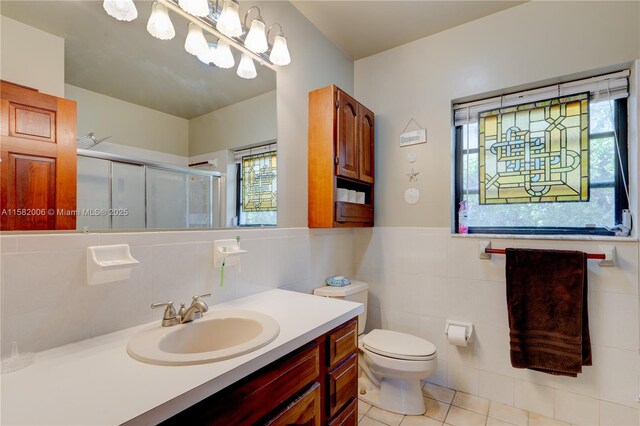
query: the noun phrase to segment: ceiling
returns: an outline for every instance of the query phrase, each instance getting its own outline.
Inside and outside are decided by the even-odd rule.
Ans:
[[[259,95],[275,89],[276,81],[275,72],[257,63],[258,77],[252,80],[244,80],[235,75],[235,69],[224,70],[203,64],[184,50],[183,45],[187,30],[187,21],[171,14],[177,36],[169,41],[159,41],[146,32],[146,23],[150,14],[151,1],[136,1],[139,17],[131,22],[120,22],[107,15],[100,1],[56,1],[2,0],[1,14],[65,39],[65,82],[69,84],[174,115],[189,119]],[[374,1],[364,0],[336,1],[298,0],[291,3],[335,44],[355,60],[377,53],[514,6],[524,2],[518,1]],[[248,7],[259,2],[247,0],[240,0],[241,6]],[[240,58],[236,53],[236,64]]]
[[[446,1],[416,0],[412,1],[390,0],[371,1],[367,0],[336,1],[302,0],[292,0],[293,5],[336,45],[353,59],[357,60],[413,41],[518,5],[525,1],[485,1],[481,0],[469,1],[450,0]]]
[[[152,3],[148,1],[136,1],[139,17],[131,22],[120,22],[111,17],[103,10],[101,1],[1,1],[1,14],[65,39],[65,83],[83,88],[180,117],[189,119],[276,89],[275,72],[256,63],[258,77],[251,80],[242,79],[235,74],[235,68],[225,70],[201,63],[198,59],[186,52],[183,46],[187,31],[187,21],[173,14],[172,19],[177,35],[170,41],[161,41],[148,34],[146,27]],[[240,61],[236,51],[236,64]],[[211,36],[208,41],[215,41]]]

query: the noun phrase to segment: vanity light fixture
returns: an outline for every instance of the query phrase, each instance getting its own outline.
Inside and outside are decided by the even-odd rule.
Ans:
[[[147,24],[147,30],[153,36],[162,40],[172,39],[175,35],[175,30],[171,21],[168,11],[176,13],[189,21],[189,31],[184,45],[187,52],[198,57],[205,64],[213,64],[220,68],[232,68],[236,63],[231,47],[239,51],[242,55],[237,74],[243,78],[255,78],[257,74],[254,60],[272,69],[289,64],[291,59],[282,27],[279,23],[272,24],[265,32],[266,25],[257,6],[248,9],[244,17],[244,28],[240,20],[238,12],[239,6],[237,0],[223,0],[222,8],[218,8],[218,1],[208,0],[156,0],[152,6],[152,13]],[[103,6],[108,14],[120,20],[134,20],[137,16],[137,10],[132,0],[104,0]],[[207,42],[203,32],[204,31],[218,38],[217,44]],[[273,39],[273,44],[269,44],[269,36],[274,27],[279,28]],[[250,27],[246,27],[250,13],[255,10],[257,14],[250,22]],[[206,14],[203,5],[207,8]]]
[[[132,0],[104,0],[103,7],[108,14],[118,20],[123,21],[131,21],[137,18],[138,13],[135,5]]]
[[[277,23],[270,25],[268,33],[269,34],[276,24],[280,29],[279,33],[275,36],[272,49],[269,58],[272,63],[276,65],[283,66],[288,65],[291,61],[289,51],[287,45],[287,40],[280,24]]]
[[[147,31],[153,36],[161,40],[171,40],[175,35],[175,30],[170,19],[167,8],[162,3],[155,2],[152,7],[152,13],[147,24]]]
[[[226,40],[220,39],[218,42],[216,52],[213,59],[214,64],[220,68],[227,69],[232,68],[235,64],[235,60],[233,55],[229,44]]]
[[[268,50],[268,46],[265,23],[260,13],[260,9],[256,6],[253,6],[247,10],[244,20],[244,25],[247,29],[247,18],[252,10],[257,10],[258,16],[251,21],[251,25],[244,42],[244,45],[249,49],[256,53],[263,53]]]
[[[208,44],[204,36],[201,28],[194,23],[189,23],[189,29],[187,37],[185,43],[184,47],[187,52],[193,55],[204,54],[209,50]]]
[[[237,75],[245,79],[252,79],[257,76],[257,72],[253,60],[246,53],[242,53],[241,60],[237,70]]]
[[[208,16],[209,12],[209,6],[207,0],[179,0],[178,4],[185,12],[189,13],[194,16],[201,17]]]
[[[224,0],[222,10],[218,19],[216,27],[220,32],[229,37],[239,37],[243,32],[242,26],[239,15],[239,4],[234,0]]]
[[[216,58],[215,60],[215,56],[217,53],[217,48],[216,44],[212,43],[208,43],[208,49],[204,51],[199,53],[197,56],[198,59],[205,64],[209,65],[210,64],[215,64]]]

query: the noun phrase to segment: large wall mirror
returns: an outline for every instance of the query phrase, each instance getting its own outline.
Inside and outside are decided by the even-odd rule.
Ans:
[[[132,22],[116,21],[105,12],[101,1],[2,1],[3,37],[15,30],[21,36],[11,38],[13,55],[37,55],[27,44],[29,31],[40,31],[64,40],[64,58],[52,58],[64,63],[63,94],[54,95],[77,101],[77,230],[206,228],[251,225],[275,225],[277,221],[277,165],[276,80],[275,71],[256,62],[257,76],[249,80],[236,75],[241,53],[232,49],[236,65],[226,70],[203,62],[184,50],[189,22],[176,14],[170,14],[176,33],[172,40],[158,40],[146,31],[153,3],[148,1],[135,2],[139,16]],[[240,7],[241,17],[255,2]],[[38,66],[48,67],[48,56],[41,59]],[[207,34],[207,41],[213,44],[218,40]],[[269,3],[260,4],[264,15]]]

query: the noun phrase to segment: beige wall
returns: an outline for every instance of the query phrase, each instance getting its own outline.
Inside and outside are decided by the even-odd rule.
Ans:
[[[226,149],[234,149],[276,140],[277,136],[276,91],[272,91],[189,120],[189,155],[194,156]]]
[[[0,79],[34,88],[43,93],[60,97],[64,97],[64,39],[30,27],[7,17],[0,16],[0,49],[1,53],[0,66]],[[15,42],[20,39],[20,43]]]
[[[640,57],[640,3],[636,2],[531,2],[355,62],[355,97],[376,112],[376,226],[449,226],[451,210],[451,100],[540,81],[553,82],[558,77],[628,62]],[[428,143],[399,149],[399,135],[412,117],[427,128]],[[422,194],[418,204],[411,206],[404,202],[403,193],[409,186],[406,174],[412,165],[420,174],[416,186]],[[416,153],[418,158],[416,164],[409,164],[405,158],[410,151]]]
[[[353,61],[333,44],[288,2],[279,2],[264,2],[263,16],[266,22],[279,22],[283,27],[288,40],[292,61],[288,66],[279,68],[277,76],[278,156],[279,177],[278,186],[278,226],[291,227],[307,227],[307,151],[308,92],[334,83],[352,95],[354,84]]]
[[[189,155],[189,124],[188,120],[127,102],[74,86],[66,84],[65,89],[65,97],[74,100],[78,103],[78,135],[81,136],[93,131],[98,139],[111,135],[110,143],[129,146],[172,154],[185,157]]]

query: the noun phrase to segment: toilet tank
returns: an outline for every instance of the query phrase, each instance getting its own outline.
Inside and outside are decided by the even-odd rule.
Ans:
[[[314,295],[341,299],[361,303],[364,305],[364,312],[358,316],[358,335],[364,333],[366,323],[367,309],[368,284],[360,281],[351,281],[351,284],[342,287],[332,286],[326,286],[314,289]]]

